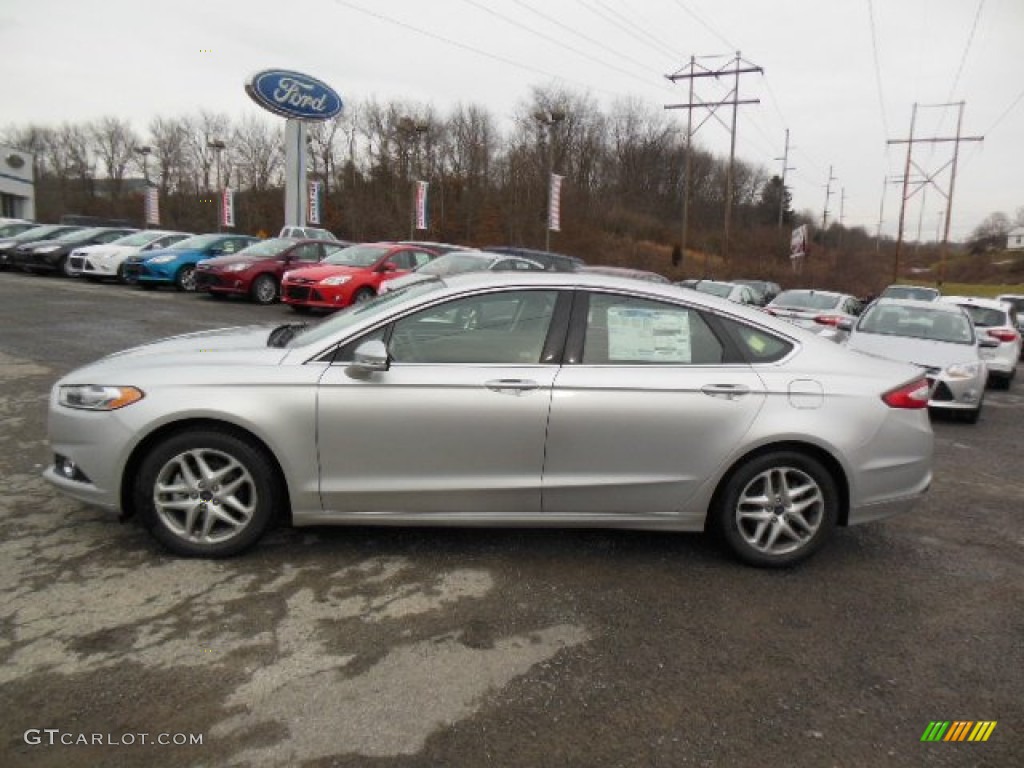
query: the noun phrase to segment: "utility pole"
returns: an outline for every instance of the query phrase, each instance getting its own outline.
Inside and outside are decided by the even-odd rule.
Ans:
[[[828,206],[831,194],[831,183],[838,178],[833,176],[833,166],[830,164],[826,189],[826,193],[822,221],[822,246],[824,250],[829,210]]]
[[[906,203],[910,196],[929,184],[936,188],[946,199],[945,228],[940,250],[939,276],[938,281],[940,286],[944,280],[950,224],[952,215],[953,199],[960,143],[966,141],[984,141],[984,136],[961,136],[964,101],[951,103],[927,105],[913,104],[909,139],[888,140],[887,144],[907,144],[907,153],[905,165],[898,234],[893,271],[893,282],[898,281],[899,265],[902,245]],[[958,107],[958,115],[956,133],[955,137],[938,137],[914,138],[914,127],[919,106],[927,108],[947,108],[952,105]],[[953,159],[933,173],[929,173],[912,161],[913,144],[922,143],[954,143]],[[910,169],[912,165],[924,176],[924,180],[908,195]],[[948,191],[943,189],[935,182],[935,178],[947,168],[951,167]]]
[[[790,147],[789,138],[790,140],[790,132],[788,128],[785,131],[785,146],[783,158],[775,158],[782,160],[781,179],[781,190],[777,226],[780,230],[783,224],[786,196],[786,175],[788,170],[795,170],[795,167],[788,167],[788,158]]]
[[[839,223],[840,227],[839,234],[839,241],[838,246],[841,250],[843,242],[845,215],[845,187],[841,187]]]
[[[738,105],[759,103],[759,99],[739,100],[739,75],[757,72],[763,74],[764,69],[744,61],[741,56],[741,52],[737,51],[735,57],[729,63],[718,69],[712,70],[696,63],[696,57],[691,57],[690,64],[672,75],[666,75],[667,79],[674,83],[679,80],[690,80],[690,99],[688,103],[664,105],[666,109],[687,109],[690,113],[687,131],[687,154],[689,158],[693,134],[712,117],[719,121],[722,125],[726,125],[716,113],[717,108],[728,105],[732,106],[731,126],[726,126],[731,133],[730,160],[727,172],[724,229],[723,258],[728,262],[730,249],[731,231],[731,218],[733,203],[733,174],[735,155]],[[693,81],[697,78],[713,77],[717,79],[731,74],[735,81],[732,89],[723,100],[716,102],[705,102],[693,96]],[[692,110],[697,108],[709,110],[708,114],[695,130],[692,126]],[[687,171],[684,194],[684,206],[688,205],[690,194],[690,179]],[[683,242],[685,247],[687,224],[684,220]]]

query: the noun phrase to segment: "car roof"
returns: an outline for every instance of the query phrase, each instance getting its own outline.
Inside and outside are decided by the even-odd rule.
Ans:
[[[1006,302],[1001,300],[982,297],[950,296],[942,296],[939,301],[950,303],[954,303],[960,305],[967,305],[999,310],[1005,311],[1009,308]]]

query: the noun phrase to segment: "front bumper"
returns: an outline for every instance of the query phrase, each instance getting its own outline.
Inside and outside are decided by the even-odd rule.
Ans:
[[[285,283],[281,287],[281,302],[292,305],[334,310],[346,307],[351,303],[351,292],[343,290],[344,286],[323,286],[318,283],[306,284]]]

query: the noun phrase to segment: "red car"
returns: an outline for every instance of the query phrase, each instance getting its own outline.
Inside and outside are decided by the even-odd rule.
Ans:
[[[280,293],[281,278],[286,271],[293,268],[317,263],[325,257],[345,247],[348,243],[308,239],[274,238],[255,243],[236,253],[203,260],[197,264],[195,272],[197,290],[207,292],[212,296],[218,298],[231,294],[246,296],[259,304],[270,304],[277,300]]]
[[[434,259],[438,254],[430,249],[418,246],[389,243],[369,243],[347,247],[328,256],[318,265],[287,271],[282,281],[282,301],[298,311],[316,308],[335,310],[376,297],[383,281],[406,274],[413,269]]]

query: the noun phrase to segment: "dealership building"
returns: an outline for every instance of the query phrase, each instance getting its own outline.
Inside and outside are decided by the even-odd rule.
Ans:
[[[33,172],[33,154],[0,145],[0,218],[35,219],[35,192]]]

